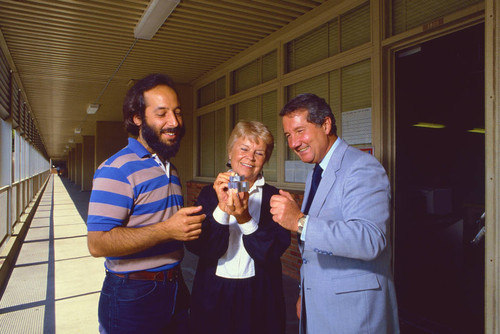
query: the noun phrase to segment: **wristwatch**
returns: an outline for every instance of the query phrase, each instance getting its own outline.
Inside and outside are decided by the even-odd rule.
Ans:
[[[298,220],[298,228],[297,232],[298,234],[302,234],[302,233],[306,219],[307,216],[305,215],[301,217]]]

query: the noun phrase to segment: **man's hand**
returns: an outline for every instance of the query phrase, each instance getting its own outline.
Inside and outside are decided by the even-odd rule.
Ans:
[[[297,233],[298,227],[298,220],[303,214],[300,210],[298,205],[290,193],[282,190],[280,190],[278,195],[272,195],[270,203],[271,209],[270,211],[273,216],[273,220],[279,224],[286,229]]]
[[[140,252],[159,244],[169,240],[174,240],[187,241],[197,239],[201,233],[201,224],[207,215],[195,215],[202,210],[202,206],[196,207],[188,207],[180,209],[175,214],[165,221],[137,228],[131,228],[119,226],[107,231],[88,231],[88,247],[92,256],[99,257],[123,256]]]
[[[185,207],[176,212],[175,214],[165,221],[160,223],[165,234],[166,239],[171,239],[183,241],[189,241],[197,239],[201,233],[201,229],[202,223],[206,216],[205,214],[199,215],[194,215],[200,212],[202,208],[200,205],[196,207]]]

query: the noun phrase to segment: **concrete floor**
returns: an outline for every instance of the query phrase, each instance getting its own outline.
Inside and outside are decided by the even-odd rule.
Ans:
[[[99,295],[104,275],[103,259],[90,257],[86,242],[86,218],[90,192],[81,192],[78,187],[64,178],[52,175],[43,194],[17,258],[11,272],[10,277],[0,300],[0,333],[8,334],[29,333],[98,333],[97,308]],[[298,292],[298,281],[283,275],[287,309],[287,334],[298,333],[298,322],[295,315],[295,304]],[[191,287],[198,258],[187,251],[183,264],[183,273],[189,287]]]

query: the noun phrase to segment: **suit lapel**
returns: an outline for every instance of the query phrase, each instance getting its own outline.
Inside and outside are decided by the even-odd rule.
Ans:
[[[313,216],[317,216],[326,199],[327,196],[330,192],[335,182],[337,177],[337,173],[340,169],[343,158],[348,147],[347,143],[340,138],[336,139],[340,141],[337,147],[333,153],[326,169],[323,173],[322,179],[320,183],[310,208],[309,213]],[[308,178],[308,184],[310,184],[312,176],[312,173],[309,173]]]

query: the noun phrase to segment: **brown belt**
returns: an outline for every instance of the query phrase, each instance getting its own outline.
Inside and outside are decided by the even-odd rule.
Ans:
[[[117,276],[122,278],[126,278],[134,280],[146,280],[163,281],[168,280],[166,281],[171,281],[179,277],[179,266],[174,267],[168,270],[157,272],[145,271],[141,271],[131,272],[127,274],[111,273]]]

